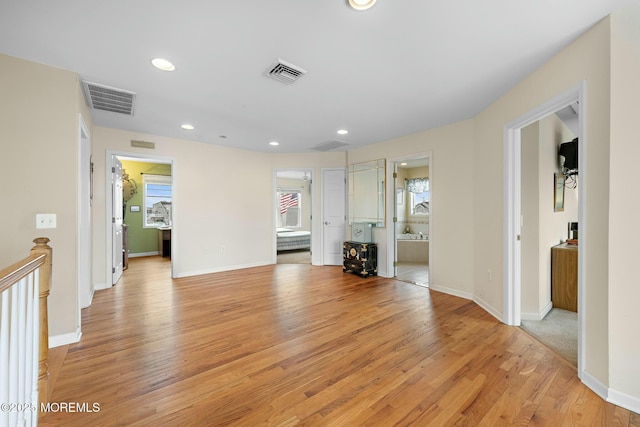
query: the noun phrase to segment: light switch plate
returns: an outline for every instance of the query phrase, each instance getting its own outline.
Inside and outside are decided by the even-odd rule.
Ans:
[[[56,228],[56,214],[36,214],[36,229],[51,229]]]

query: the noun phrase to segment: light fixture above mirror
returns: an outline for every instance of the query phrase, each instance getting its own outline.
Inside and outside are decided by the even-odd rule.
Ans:
[[[348,3],[350,7],[354,9],[359,11],[363,11],[368,9],[372,7],[376,2],[376,0],[348,0]]]

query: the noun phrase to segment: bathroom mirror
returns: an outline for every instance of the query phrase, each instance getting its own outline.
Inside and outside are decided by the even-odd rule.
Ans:
[[[379,227],[385,227],[385,160],[381,159],[368,162],[349,165],[349,171],[348,175],[349,183],[349,224],[356,222],[372,223]]]

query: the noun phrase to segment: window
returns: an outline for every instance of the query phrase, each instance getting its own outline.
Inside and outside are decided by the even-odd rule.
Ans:
[[[410,197],[411,215],[429,215],[429,190],[421,193],[410,193]]]
[[[143,177],[144,204],[145,208],[144,223],[145,228],[153,228],[167,225],[171,225],[172,191],[172,176],[152,175],[145,174]]]
[[[416,178],[407,180],[408,181],[407,186],[410,196],[410,215],[429,215],[430,192],[428,178]]]
[[[277,227],[296,228],[301,228],[301,194],[300,190],[278,189],[277,193],[279,202],[278,206]]]

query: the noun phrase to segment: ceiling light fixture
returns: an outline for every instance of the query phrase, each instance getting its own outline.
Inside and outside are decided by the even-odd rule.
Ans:
[[[359,11],[363,11],[368,9],[372,7],[376,2],[376,0],[348,0],[348,3],[350,7],[354,9]]]
[[[271,141],[270,143],[269,141],[269,145],[274,146],[278,146],[279,144],[279,143],[275,141]]]
[[[344,129],[341,129],[337,131],[337,134],[341,135],[345,135],[349,133],[348,130]]]
[[[195,129],[193,125],[189,124],[182,124],[181,127],[182,129],[187,130],[193,130]]]
[[[163,71],[173,71],[175,70],[175,66],[169,61],[165,59],[161,58],[155,58],[151,60],[152,65],[159,69]]]

